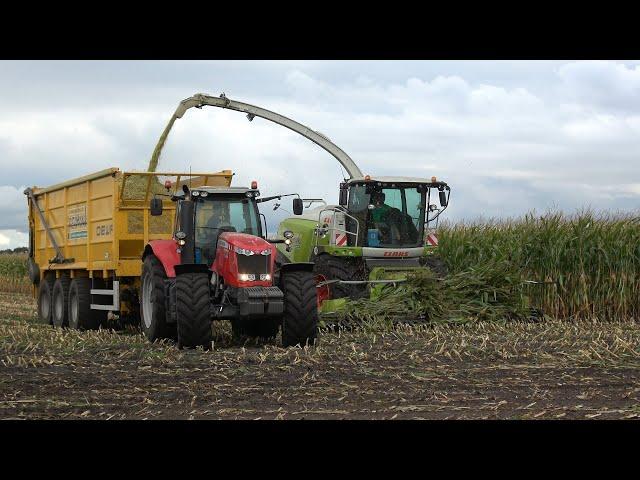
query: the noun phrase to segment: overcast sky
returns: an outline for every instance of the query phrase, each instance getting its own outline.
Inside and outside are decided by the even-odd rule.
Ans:
[[[0,61],[0,219],[0,249],[26,245],[26,200],[22,192],[25,186],[45,186],[113,166],[130,170],[144,170],[157,139],[180,100],[199,92],[226,96],[279,112],[325,134],[355,160],[365,174],[437,177],[452,185],[451,204],[446,213],[450,220],[511,216],[554,208],[569,212],[589,206],[597,210],[637,210],[640,198],[640,61],[271,61]],[[263,195],[294,192],[335,202],[342,174],[338,163],[318,146],[284,128],[257,117],[251,124],[241,113],[213,108],[190,111],[175,124],[157,170],[212,171],[231,169],[237,173],[233,184],[246,185],[257,178]],[[267,210],[271,226],[279,219]]]

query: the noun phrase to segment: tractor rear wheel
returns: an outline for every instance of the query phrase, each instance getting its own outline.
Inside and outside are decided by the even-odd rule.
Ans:
[[[314,274],[321,275],[328,280],[365,280],[365,270],[362,262],[358,259],[337,257],[329,254],[321,254],[315,258],[314,267]],[[365,285],[354,285],[335,283],[329,284],[330,295],[329,299],[346,298],[354,299],[367,297],[367,290]]]
[[[212,340],[212,328],[211,324],[209,278],[206,273],[186,273],[176,276],[176,307],[178,348],[194,348],[201,346],[205,349],[210,349]]]
[[[167,277],[163,266],[157,257],[152,254],[148,254],[145,258],[143,265],[141,280],[141,297],[140,304],[141,328],[146,337],[153,342],[157,340],[168,338],[175,338],[175,326],[168,325],[166,321],[165,296],[164,282]]]
[[[41,323],[52,325],[52,313],[53,307],[52,296],[52,292],[55,280],[55,275],[51,273],[46,273],[39,285],[38,297],[38,301],[37,305],[38,309],[38,316]]]
[[[67,275],[63,275],[55,281],[52,292],[52,321],[54,326],[59,327],[68,327],[68,309],[69,287],[72,279]]]
[[[316,285],[316,277],[313,272],[305,271],[294,271],[284,273],[281,278],[281,284],[284,295],[284,313],[282,323],[282,343],[284,347],[299,345],[313,345],[316,339],[318,319]]]
[[[89,330],[98,330],[101,324],[102,318],[106,319],[106,312],[98,310],[91,310],[91,279],[87,277],[76,277],[71,282],[69,287],[68,302],[68,325],[70,329]]]

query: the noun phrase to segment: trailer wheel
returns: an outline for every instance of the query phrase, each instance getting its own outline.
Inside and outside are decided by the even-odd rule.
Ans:
[[[150,254],[145,257],[143,265],[141,280],[140,313],[141,320],[140,324],[143,332],[149,341],[153,342],[157,340],[168,338],[175,338],[174,329],[166,321],[165,298],[164,281],[167,277],[163,266],[155,255]]]
[[[70,282],[68,297],[68,325],[70,329],[89,330],[97,330],[100,326],[102,318],[106,318],[104,312],[90,309],[91,301],[91,279],[87,277],[76,277]]]
[[[38,316],[41,323],[45,324],[52,325],[52,292],[55,280],[54,274],[50,273],[46,273],[39,286],[38,299]]]
[[[365,272],[364,267],[359,259],[337,257],[329,254],[321,254],[314,259],[314,273],[322,276],[329,280],[365,280]],[[347,284],[333,283],[330,287],[330,299],[345,298],[349,298],[353,299],[362,298],[367,296],[367,290],[366,286],[360,285],[351,285]]]
[[[284,313],[282,323],[282,343],[284,347],[299,345],[313,345],[316,339],[318,318],[317,305],[316,278],[314,273],[306,271],[294,271],[284,273],[281,280],[281,284],[284,294]]]
[[[71,279],[68,275],[63,275],[55,281],[52,292],[52,322],[55,327],[68,327],[68,308],[69,290]]]
[[[201,346],[205,349],[211,349],[212,333],[210,303],[209,276],[205,273],[184,273],[176,277],[176,305],[178,348],[194,348]]]

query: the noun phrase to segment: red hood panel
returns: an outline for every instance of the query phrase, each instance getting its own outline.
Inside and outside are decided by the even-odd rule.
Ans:
[[[268,249],[272,250],[272,254],[275,254],[275,246],[260,237],[244,233],[228,232],[222,232],[219,237],[219,247],[220,245],[220,240],[228,243],[229,245],[250,250],[259,255],[263,250]]]

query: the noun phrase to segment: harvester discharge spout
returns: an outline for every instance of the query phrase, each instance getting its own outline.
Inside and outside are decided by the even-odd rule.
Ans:
[[[199,93],[181,101],[168,123],[158,141],[149,163],[148,172],[154,172],[157,167],[160,155],[175,121],[183,116],[187,110],[194,107],[199,108],[210,106],[238,111],[246,114],[250,122],[257,116],[283,126],[301,135],[315,143],[332,155],[345,169],[350,178],[357,178],[363,176],[361,171],[349,155],[323,135],[298,122],[277,113],[249,104],[232,100],[226,97],[224,93],[217,97]]]

